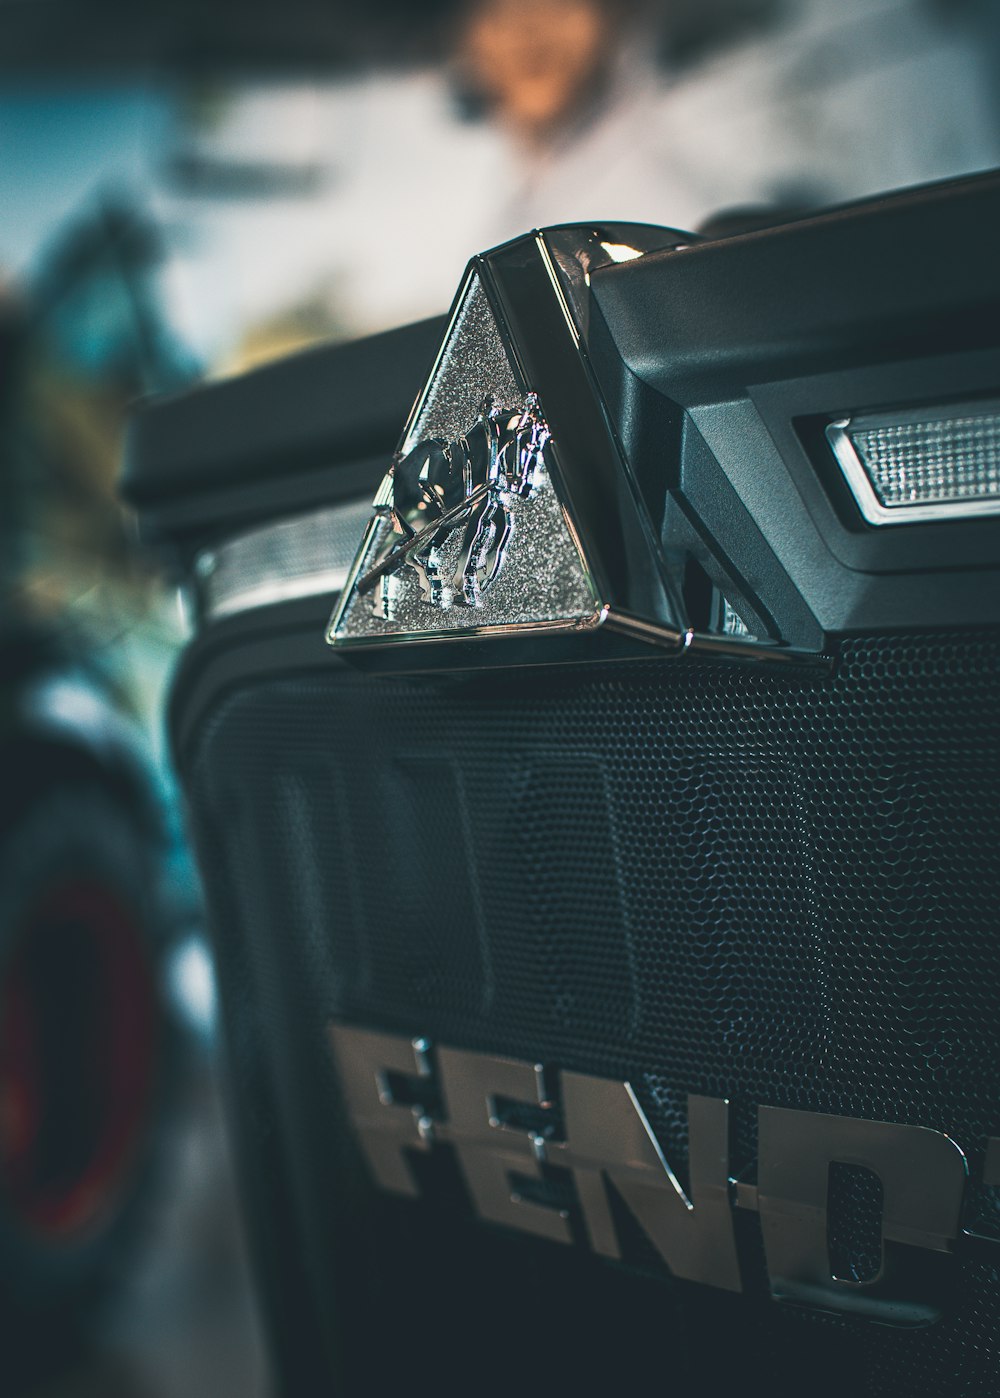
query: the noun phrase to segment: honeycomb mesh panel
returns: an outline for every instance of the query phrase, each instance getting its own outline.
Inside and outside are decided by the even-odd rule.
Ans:
[[[532,1373],[589,1393],[599,1381],[623,1383],[623,1363],[712,1395],[766,1376],[774,1393],[992,1394],[1000,1389],[1000,1274],[987,1257],[959,1262],[947,1315],[928,1329],[902,1330],[780,1306],[769,1301],[756,1218],[736,1216],[747,1253],[745,1298],[673,1284],[639,1235],[620,1264],[477,1222],[446,1147],[420,1163],[425,1197],[417,1202],[369,1193],[339,1106],[323,1033],[331,1018],[632,1082],[671,1163],[686,1181],[688,1092],[731,1098],[734,1108],[733,1168],[753,1165],[758,1104],[910,1123],[948,1132],[964,1147],[977,1180],[987,1136],[1000,1133],[1000,641],[974,634],[845,642],[830,678],[683,661],[498,672],[462,679],[371,677],[345,669],[250,683],[219,700],[182,759],[216,931],[234,1069],[249,1039],[284,1089],[259,1131],[282,1135],[314,1292],[326,1287],[350,1337],[338,1361],[356,1386],[405,1381],[414,1351],[432,1359],[439,1393],[465,1393],[499,1372],[498,1392],[531,1356]],[[857,1184],[838,1193],[835,1246],[864,1273],[871,1262],[871,1193]],[[998,1232],[997,1191],[971,1184],[970,1223]]]

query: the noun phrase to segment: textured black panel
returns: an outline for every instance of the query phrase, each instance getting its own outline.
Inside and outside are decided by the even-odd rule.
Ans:
[[[882,1263],[881,1223],[884,1203],[884,1190],[880,1178],[871,1170],[834,1162],[829,1166],[828,1233],[829,1262],[835,1277],[856,1282],[872,1281],[878,1274]]]
[[[829,679],[689,662],[515,671],[456,680],[366,676],[343,669],[246,685],[221,701],[182,760],[216,926],[245,1162],[258,1209],[278,1195],[291,1199],[283,1262],[272,1247],[267,1266],[307,1292],[327,1326],[343,1322],[340,1364],[353,1394],[424,1376],[438,1394],[462,1394],[535,1381],[578,1392],[647,1388],[714,1394],[753,1380],[780,1394],[849,1392],[861,1395],[994,1394],[1000,1386],[1000,1271],[982,1262],[962,1261],[946,1319],[925,1330],[899,1331],[778,1306],[767,1299],[756,1218],[737,1218],[749,1250],[746,1299],[672,1283],[636,1228],[622,1265],[480,1224],[472,1217],[447,1148],[420,1162],[427,1198],[415,1203],[369,1193],[340,1113],[323,1035],[330,1017],[632,1081],[672,1163],[685,1175],[687,1092],[731,1097],[736,1110],[735,1167],[754,1160],[756,1109],[762,1103],[928,1126],[956,1137],[978,1178],[986,1136],[1000,1133],[1000,641],[989,635],[845,642]],[[830,1248],[862,1277],[873,1269],[871,1182],[854,1172],[834,1182]],[[972,1185],[968,1223],[997,1230],[996,1192]],[[254,1165],[254,1145],[282,1140],[283,1172]]]

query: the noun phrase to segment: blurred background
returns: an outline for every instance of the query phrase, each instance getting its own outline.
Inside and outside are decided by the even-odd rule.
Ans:
[[[157,821],[158,976],[167,1010],[185,1043],[185,1086],[169,1114],[170,1141],[144,1234],[62,1378],[26,1366],[25,1393],[143,1395],[266,1393],[266,1375],[221,1122],[215,1063],[213,976],[162,734],[164,693],[185,629],[168,579],[142,551],[115,494],[125,416],[134,399],[235,372],[319,340],[358,336],[446,310],[470,255],[537,225],[586,219],[639,220],[695,230],[721,215],[773,217],[1000,165],[1000,6],[989,0],[370,0],[362,7],[331,0],[145,0],[0,0],[0,758],[36,701],[38,673],[72,675],[62,721],[81,728],[94,701],[127,728]],[[15,1130],[25,1079],[23,1039],[2,1027],[18,1021],[4,987],[3,856],[0,850],[0,1198],[13,1161],[31,1156]],[[25,666],[25,636],[46,658]],[[23,765],[16,779],[27,792],[36,768]]]

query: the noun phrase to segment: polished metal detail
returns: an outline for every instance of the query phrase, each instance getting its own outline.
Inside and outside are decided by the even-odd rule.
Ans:
[[[956,519],[1000,514],[1000,401],[913,409],[843,418],[827,425],[826,437],[865,520],[876,526]]]
[[[586,626],[602,616],[575,537],[557,498],[546,456],[551,436],[536,394],[528,393],[520,407],[498,406],[489,393],[481,401],[478,419],[454,441],[434,438],[417,443],[394,463],[374,503],[371,523],[329,637],[333,643],[349,644],[550,625]]]
[[[568,1244],[573,1236],[568,1211],[527,1198],[519,1181],[544,1181],[546,1168],[553,1164],[573,1174],[583,1225],[596,1252],[616,1259],[621,1253],[607,1192],[608,1181],[618,1192],[674,1275],[732,1291],[742,1290],[728,1186],[728,1103],[695,1095],[688,1098],[690,1190],[683,1191],[630,1085],[566,1071],[559,1077],[560,1115],[541,1065],[441,1047],[435,1051],[441,1118],[434,1121],[434,1139],[453,1145],[474,1202],[482,1218]],[[428,1148],[417,1127],[426,1110],[412,1042],[334,1024],[329,1030],[335,1059],[353,1121],[375,1179],[385,1188],[412,1195],[416,1187],[405,1161],[406,1150]],[[406,1106],[385,1089],[389,1073],[410,1074]]]
[[[401,1147],[428,1152],[433,1142],[433,1085],[425,1041],[334,1026],[330,1030],[338,1070],[347,1105],[373,1177],[383,1189],[415,1197],[419,1193]],[[406,1101],[393,1085],[394,1080],[408,1080],[413,1089]]]
[[[472,270],[461,293],[440,354],[373,505],[370,520],[326,639],[335,647],[382,646],[395,642],[457,639],[542,629],[577,630],[599,626],[607,612],[563,497],[552,458],[554,444],[542,403],[514,366],[480,271]]]
[[[374,514],[391,525],[356,585],[359,595],[375,594],[374,615],[394,621],[397,600],[404,589],[403,569],[414,571],[425,603],[446,611],[455,604],[479,608],[500,574],[514,531],[515,500],[532,500],[545,480],[544,452],[551,435],[538,406],[537,395],[530,394],[521,410],[497,408],[489,395],[482,402],[477,423],[452,444],[436,438],[419,444],[393,466],[392,500],[374,505]]]
[[[942,1263],[947,1262],[957,1240],[968,1165],[963,1152],[949,1136],[925,1128],[762,1106],[758,1116],[758,1205],[773,1296],[783,1300],[856,1313],[898,1324],[923,1324],[941,1315],[935,1295]],[[877,1175],[883,1186],[882,1265],[873,1280],[859,1282],[833,1277],[829,1256],[827,1230],[827,1202],[831,1164],[862,1166]]]
[[[742,1289],[729,1194],[729,1102],[696,1095],[688,1096],[689,1167],[690,1189],[686,1194],[669,1164],[631,1085],[566,1071],[561,1078],[563,1108],[567,1125],[567,1141],[554,1149],[552,1157],[573,1170],[583,1213],[594,1249],[602,1255],[618,1259],[621,1253],[604,1182],[611,1181],[674,1276],[737,1292]]]
[[[400,454],[408,452],[420,441],[431,439],[456,439],[474,418],[485,395],[490,392],[498,402],[518,403],[524,391],[487,295],[481,273],[473,270],[467,277],[459,295],[458,305],[425,388],[404,431]]]
[[[527,1127],[516,1125],[501,1103],[520,1103],[535,1108],[538,1117],[552,1114],[539,1065],[485,1055],[442,1048],[438,1049],[438,1067],[447,1114],[447,1139],[455,1145],[460,1166],[479,1214],[484,1219],[566,1243],[572,1241],[568,1211],[533,1202],[518,1187],[518,1180],[542,1181],[548,1146],[556,1127],[539,1121]]]
[[[481,1218],[559,1242],[588,1241],[596,1253],[616,1260],[623,1254],[608,1189],[621,1199],[674,1276],[734,1292],[743,1290],[734,1212],[758,1214],[774,1300],[904,1326],[931,1323],[943,1312],[948,1276],[956,1248],[996,1243],[961,1230],[967,1160],[954,1139],[927,1128],[764,1106],[758,1112],[758,1160],[733,1178],[730,1163],[730,1107],[724,1099],[688,1096],[688,1187],[681,1186],[631,1084],[565,1070],[555,1075],[541,1065],[331,1024],[330,1040],[349,1115],[374,1179],[384,1189],[412,1196],[418,1194],[409,1153],[426,1152],[445,1142],[454,1152]],[[875,1274],[861,1281],[834,1276],[828,1235],[831,1166],[862,1167],[881,1183],[881,1261]],[[989,1140],[983,1174],[985,1185],[1000,1184],[1000,1140]],[[553,1190],[553,1169],[564,1185]]]
[[[283,520],[233,537],[194,557],[193,577],[197,614],[202,622],[213,622],[249,610],[308,596],[321,596],[342,590],[356,550],[357,537],[371,513],[368,501],[352,500],[332,507]]]

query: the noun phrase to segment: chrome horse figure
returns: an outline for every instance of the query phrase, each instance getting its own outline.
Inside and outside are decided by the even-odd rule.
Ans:
[[[511,501],[530,498],[544,470],[544,453],[551,436],[534,393],[528,395],[522,409],[497,408],[491,396],[483,398],[477,423],[454,443],[436,437],[420,443],[392,466],[392,502],[376,506],[376,515],[389,521],[388,546],[359,585],[359,592],[375,591],[374,614],[390,618],[401,569],[410,569],[418,578],[423,602],[446,610],[454,605],[479,607],[501,572],[514,529]]]

